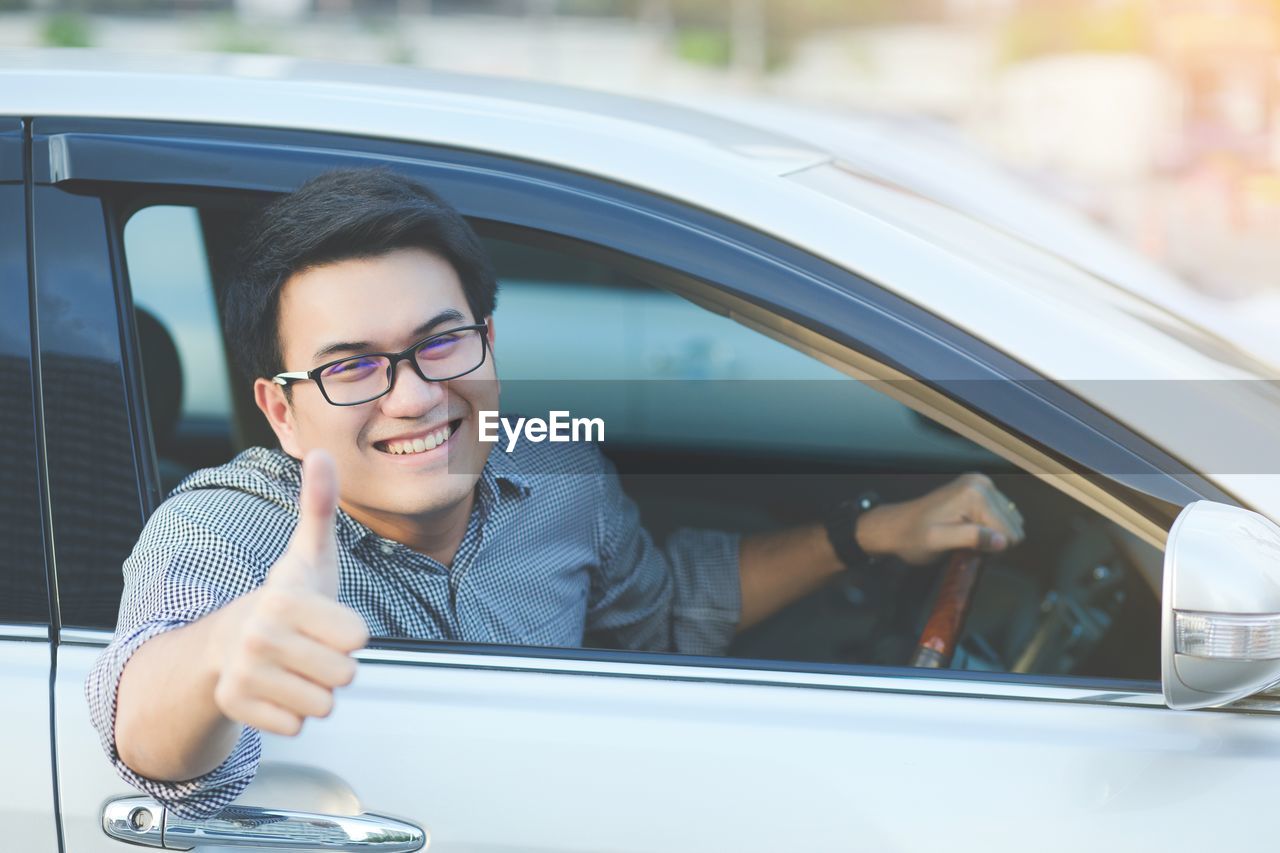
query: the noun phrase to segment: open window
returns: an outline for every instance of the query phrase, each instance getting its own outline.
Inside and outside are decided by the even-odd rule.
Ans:
[[[860,357],[713,286],[655,266],[536,234],[503,229],[489,241],[501,278],[496,351],[504,384],[504,406],[526,413],[568,407],[604,418],[611,428],[606,448],[651,533],[659,540],[679,526],[703,526],[749,533],[814,522],[834,502],[871,490],[887,501],[914,497],[971,470],[987,474],[1017,503],[1027,522],[1028,540],[1012,552],[987,558],[953,668],[969,670],[1157,680],[1160,550],[1117,517],[1070,496],[1018,465],[1008,440],[970,416],[964,424],[927,405],[928,391],[903,378],[883,379]],[[909,661],[937,586],[939,571],[885,562],[848,575],[738,637],[730,653],[743,658],[902,666]],[[964,438],[952,426],[985,440]]]
[[[953,668],[980,671],[1157,679],[1159,550],[1120,524],[1011,463],[992,429],[982,443],[956,431],[940,409],[931,413],[909,381],[880,381],[866,361],[805,331],[803,327],[667,267],[545,233],[477,221],[500,280],[495,349],[506,412],[540,414],[559,409],[605,420],[605,447],[655,540],[688,526],[752,533],[815,521],[834,502],[871,490],[888,502],[919,495],[967,471],[985,472],[1017,503],[1027,522],[1028,540],[1015,551],[987,559]],[[138,210],[125,227],[125,249],[144,360],[156,448],[167,489],[186,471],[225,460],[241,447],[272,440],[247,394],[231,378],[216,311],[216,292],[239,215],[165,204]],[[816,664],[907,665],[937,584],[938,571],[885,562],[846,576],[739,636],[730,653],[736,657]],[[180,402],[171,398],[174,383],[183,387]]]

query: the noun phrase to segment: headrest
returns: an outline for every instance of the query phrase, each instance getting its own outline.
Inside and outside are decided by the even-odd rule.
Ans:
[[[135,306],[135,321],[142,358],[144,378],[154,440],[157,453],[164,453],[169,450],[182,407],[183,382],[181,362],[174,340],[161,322],[145,308]]]

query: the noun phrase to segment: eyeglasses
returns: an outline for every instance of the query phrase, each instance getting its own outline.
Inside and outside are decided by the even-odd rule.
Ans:
[[[286,372],[272,376],[272,381],[285,387],[296,381],[313,380],[327,402],[336,406],[351,406],[369,402],[390,392],[394,384],[397,364],[402,360],[408,360],[419,377],[428,382],[448,381],[475,371],[484,363],[487,350],[486,323],[455,328],[429,336],[398,353],[367,353],[332,361],[305,372]]]

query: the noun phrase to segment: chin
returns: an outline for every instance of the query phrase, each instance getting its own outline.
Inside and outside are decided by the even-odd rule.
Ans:
[[[416,488],[398,488],[380,492],[376,497],[384,512],[408,516],[426,516],[448,510],[466,499],[475,487],[478,477],[465,474],[450,474],[442,472],[436,477],[432,477],[429,483],[419,482]]]

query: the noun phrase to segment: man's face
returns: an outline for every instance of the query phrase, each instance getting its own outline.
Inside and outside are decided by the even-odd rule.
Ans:
[[[299,459],[313,448],[326,448],[336,459],[342,508],[374,527],[410,525],[462,505],[471,493],[492,445],[478,442],[478,411],[498,409],[498,385],[491,353],[479,369],[455,383],[422,381],[408,361],[397,363],[393,390],[378,399],[354,406],[334,406],[326,401],[314,381],[293,383],[290,402],[274,384],[258,379],[258,398],[286,452]],[[306,371],[330,361],[367,352],[398,352],[431,334],[475,323],[456,272],[444,258],[421,249],[400,249],[375,258],[344,260],[297,273],[286,282],[280,294],[278,327],[285,371]],[[420,452],[405,452],[414,440],[441,435],[440,429],[450,432],[445,444]],[[487,334],[492,345],[492,324]]]

